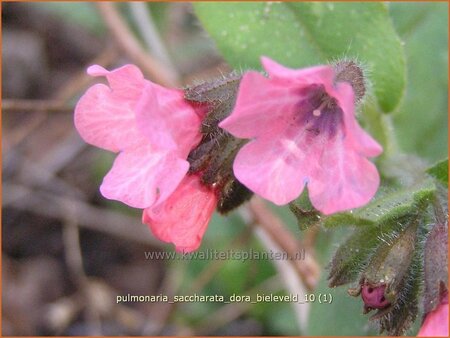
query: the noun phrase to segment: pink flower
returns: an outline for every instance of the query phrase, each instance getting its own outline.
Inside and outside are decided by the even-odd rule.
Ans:
[[[97,84],[92,87],[82,96],[75,109],[75,126],[85,141],[100,148],[119,153],[110,172],[106,175],[100,188],[103,195],[107,198],[121,201],[133,207],[144,209],[143,214],[143,222],[148,224],[154,235],[164,241],[174,243],[178,251],[188,252],[198,248],[209,221],[217,204],[217,197],[214,189],[203,186],[198,175],[186,175],[189,168],[187,158],[190,152],[201,140],[200,127],[201,119],[205,113],[205,107],[200,105],[195,106],[184,99],[184,94],[181,90],[167,89],[146,80],[136,66],[127,65],[110,72],[99,66],[93,66],[88,69],[89,74],[95,76],[105,76],[109,83],[109,87],[103,84]]]
[[[241,81],[235,107],[231,115],[218,125],[236,137],[252,139],[239,152],[234,162],[233,169],[237,179],[255,193],[279,205],[287,204],[299,196],[307,184],[310,199],[315,208],[326,214],[330,214],[364,205],[373,197],[379,185],[379,175],[375,166],[366,157],[378,156],[382,151],[382,147],[362,129],[356,120],[354,112],[355,107],[353,90],[349,83],[334,83],[335,74],[332,67],[320,66],[297,70],[287,69],[266,57],[262,57],[262,63],[269,76],[268,78],[254,71],[247,72]]]
[[[187,157],[191,149],[202,139],[199,131],[202,111],[185,101],[182,90],[167,89],[146,80],[136,66],[127,65],[110,72],[96,65],[88,68],[88,74],[95,76],[106,76],[110,86],[102,84],[93,85],[80,99],[75,109],[75,126],[84,140],[93,145],[110,151],[119,153],[111,169],[104,179],[100,189],[104,197],[120,201],[134,208],[146,208],[160,204],[172,194],[185,176],[189,168]]]
[[[418,336],[423,337],[449,337],[449,307],[448,300],[446,297],[442,303],[433,311],[429,312],[426,316],[421,328],[419,331]]]
[[[148,225],[156,237],[165,242],[174,243],[178,252],[190,252],[195,250],[199,247],[207,226],[217,204],[217,195],[213,188],[206,187],[200,181],[200,176],[195,175],[187,175],[175,191],[165,202],[154,207],[145,209],[143,215],[143,223]]]

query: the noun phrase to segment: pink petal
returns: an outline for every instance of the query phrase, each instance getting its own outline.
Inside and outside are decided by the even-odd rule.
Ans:
[[[152,144],[157,145],[163,149],[175,149],[181,157],[186,158],[191,149],[201,141],[200,126],[201,121],[193,106],[184,99],[183,92],[178,90],[167,89],[153,83],[147,82],[143,89],[143,93],[136,108],[137,122],[143,135],[145,135]]]
[[[210,219],[213,213],[217,203],[217,198],[215,192],[201,184],[199,176],[193,175],[185,177],[173,194],[163,203],[155,207],[145,209],[143,215],[143,223],[148,225],[155,236],[165,242],[173,243],[178,252],[190,252],[196,250],[200,245]]]
[[[111,72],[105,70],[99,66],[93,66],[89,68],[88,72],[93,75],[98,76],[107,76],[112,88],[102,84],[97,84],[91,87],[80,99],[75,109],[75,125],[82,138],[88,143],[101,148],[115,152],[119,151],[142,141],[136,125],[134,109],[141,94],[144,84],[144,80],[138,68],[131,65],[127,65]]]
[[[364,205],[374,196],[379,184],[379,176],[375,166],[370,162],[347,146],[340,132],[331,139],[326,133],[312,137],[307,130],[298,129],[293,136],[294,127],[290,127],[276,137],[270,137],[260,138],[244,146],[239,152],[234,162],[233,169],[236,178],[244,185],[255,193],[281,206],[298,198],[307,182],[310,199],[315,208],[325,214],[329,214],[354,208]]]
[[[341,108],[343,109],[347,136],[352,144],[353,148],[362,155],[372,157],[379,156],[382,152],[382,147],[367,133],[362,129],[355,118],[354,107],[354,94],[351,85],[347,83],[339,83],[336,87],[333,83],[334,79],[334,72],[331,66],[318,66],[296,70],[287,68],[266,57],[262,57],[261,61],[264,67],[271,77],[279,81],[284,83],[285,88],[291,88],[294,82],[296,86],[302,86],[310,84],[322,84],[330,96],[337,99]]]
[[[94,65],[88,68],[87,72],[89,75],[98,77],[105,76],[107,79],[112,91],[116,92],[115,94],[125,100],[135,100],[142,91],[143,84],[146,82],[142,73],[138,67],[134,65],[128,64],[114,70],[109,71],[98,65]]]
[[[285,138],[281,138],[269,139],[265,138],[250,142],[243,147],[236,156],[233,167],[233,172],[238,180],[253,192],[278,205],[283,205],[290,202],[300,195],[304,187],[307,176],[307,160],[304,153],[295,142]]]
[[[235,107],[231,115],[222,121],[219,126],[238,138],[251,138],[269,133],[274,134],[284,128],[287,123],[301,97],[293,92],[297,87],[291,87],[276,83],[256,72],[248,72],[243,77],[239,87],[239,91]]]
[[[363,156],[374,157],[380,155],[383,150],[381,146],[365,131],[361,128],[356,119],[354,109],[354,99],[353,90],[350,84],[346,83],[339,83],[337,87],[335,98],[338,100],[340,106],[344,112],[344,121],[346,133],[346,137],[352,148]]]
[[[375,165],[365,158],[360,155],[351,148],[346,147],[347,143],[342,138],[342,134],[327,142],[323,152],[313,154],[309,160],[317,166],[310,171],[310,180],[308,184],[309,197],[314,207],[325,214],[330,214],[359,207],[368,203],[375,194],[378,188],[380,179]]]
[[[324,85],[327,91],[332,87],[334,76],[334,70],[329,66],[317,66],[300,69],[290,69],[274,61],[267,57],[261,57],[261,62],[264,68],[272,79],[282,82],[286,85],[289,84],[301,85],[320,84]]]
[[[440,304],[437,309],[427,314],[424,322],[418,334],[419,337],[449,337],[449,303]]]
[[[107,198],[120,201],[132,207],[139,208],[145,208],[160,203],[168,198],[182,180],[188,170],[189,166],[188,162],[179,158],[176,154],[168,152],[156,152],[148,143],[144,143],[134,148],[119,154],[114,163],[112,168],[104,178],[103,182],[100,188],[102,195]]]

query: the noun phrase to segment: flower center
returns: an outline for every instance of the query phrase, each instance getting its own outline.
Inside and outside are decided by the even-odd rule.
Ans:
[[[321,99],[322,101],[318,107],[312,111],[313,116],[317,117],[321,116],[322,112],[324,109],[328,110],[332,108],[336,105],[336,103],[335,99],[330,97],[326,94],[324,94]]]
[[[330,138],[335,136],[343,120],[343,111],[339,106],[335,98],[328,95],[322,85],[312,85],[302,89],[301,94],[302,98],[299,103],[295,119],[298,119],[300,126],[303,128],[313,136],[323,135],[324,134]]]

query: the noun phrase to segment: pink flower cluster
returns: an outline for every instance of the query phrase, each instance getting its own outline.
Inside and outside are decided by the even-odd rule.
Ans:
[[[263,56],[262,63],[269,77],[251,71],[244,74],[240,84],[236,103],[233,112],[218,125],[237,138],[251,140],[239,150],[234,162],[233,171],[236,178],[251,191],[279,205],[287,204],[297,198],[307,185],[313,206],[325,215],[362,206],[372,198],[379,186],[379,176],[376,167],[366,158],[379,155],[383,149],[356,122],[354,93],[350,84],[342,82],[335,83],[335,72],[331,66],[321,66],[297,70],[288,69]],[[105,76],[110,85],[97,84],[90,88],[79,101],[75,111],[75,126],[85,141],[100,148],[120,153],[99,189],[106,198],[118,200],[132,207],[144,209],[143,222],[148,224],[154,235],[164,241],[174,243],[178,251],[191,251],[197,249],[217,203],[216,187],[203,185],[198,174],[188,174],[189,164],[186,158],[201,140],[200,125],[208,107],[185,100],[181,90],[167,89],[144,79],[142,73],[134,66],[128,65],[110,72],[98,66],[89,67],[88,73],[94,76]]]

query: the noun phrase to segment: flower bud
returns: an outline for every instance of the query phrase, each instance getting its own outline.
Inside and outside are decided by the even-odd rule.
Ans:
[[[349,289],[349,294],[353,296],[361,296],[364,303],[364,314],[377,309],[376,314],[370,318],[374,320],[379,320],[381,330],[385,330],[391,335],[396,335],[405,331],[417,314],[417,269],[414,262],[417,257],[414,250],[417,244],[418,220],[409,218],[403,221],[404,226],[384,237],[380,237],[381,243],[374,252],[365,270],[362,274],[358,287]]]
[[[353,89],[355,96],[355,102],[359,102],[364,96],[366,91],[366,86],[364,74],[362,69],[360,65],[358,65],[356,61],[350,60],[343,60],[336,62],[333,66],[336,74],[335,77],[335,82],[346,82],[350,83]]]
[[[397,234],[391,235],[391,238],[386,239],[378,248],[367,268],[364,274],[365,284],[375,288],[385,285],[383,295],[393,304],[396,300],[400,289],[403,285],[405,275],[411,263],[414,251],[416,240],[417,224],[410,224],[404,230],[400,230]]]
[[[390,305],[390,302],[386,298],[384,294],[386,288],[386,284],[381,284],[380,286],[374,287],[368,284],[362,285],[361,295],[366,308],[383,309]]]
[[[201,130],[203,137],[199,145],[191,151],[188,158],[191,173],[198,173],[201,177],[202,183],[215,189],[218,195],[217,210],[222,213],[226,213],[237,207],[247,200],[252,196],[252,192],[239,182],[234,176],[232,166],[236,153],[247,142],[234,137],[229,133],[218,127],[219,123],[230,114],[234,106],[241,75],[232,73],[221,78],[190,87],[185,90],[185,98],[190,101],[208,105],[208,112],[202,122]]]
[[[440,303],[442,295],[447,293],[448,287],[448,213],[446,209],[447,199],[446,195],[441,198],[437,197],[434,203],[434,210],[435,222],[431,224],[431,228],[426,239],[424,249],[424,279],[425,281],[423,306],[425,315],[434,310]]]

